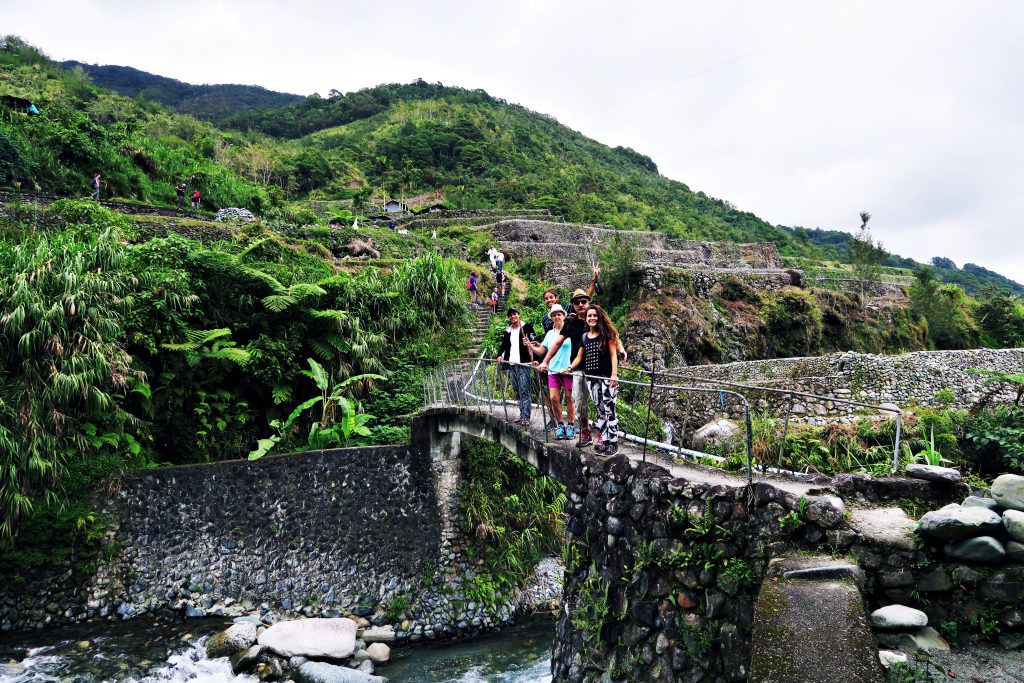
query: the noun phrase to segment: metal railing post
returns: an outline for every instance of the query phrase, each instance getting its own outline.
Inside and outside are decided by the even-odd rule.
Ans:
[[[893,463],[893,475],[898,471],[899,463],[899,453],[901,436],[902,418],[902,412],[898,412],[896,420],[896,429],[894,450]]]
[[[646,455],[647,451],[650,426],[651,408],[653,397],[655,378],[654,363],[652,358],[651,363],[650,381],[645,423],[644,436],[644,441],[642,455],[642,461],[646,463]]]
[[[787,410],[784,421],[784,428],[779,456],[779,462],[778,464],[780,468],[784,466],[784,455],[787,443],[788,429],[788,424],[793,404],[794,398],[793,394],[790,392]]]

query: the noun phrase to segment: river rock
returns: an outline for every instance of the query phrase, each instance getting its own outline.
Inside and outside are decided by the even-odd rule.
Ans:
[[[299,656],[341,659],[350,656],[355,648],[356,623],[350,619],[344,618],[311,618],[274,624],[259,636],[258,643],[285,657]]]
[[[303,664],[298,671],[298,680],[303,683],[386,683],[386,679],[379,676],[370,675],[354,669],[320,662],[309,661]]]
[[[367,648],[366,652],[370,659],[375,663],[379,664],[386,663],[390,657],[390,648],[386,644],[379,642],[370,644]]]
[[[944,549],[947,556],[957,560],[976,562],[996,562],[1002,559],[1006,553],[1004,546],[996,539],[990,536],[981,536],[947,544]]]
[[[805,512],[806,519],[825,528],[833,528],[844,520],[846,508],[841,498],[829,495],[829,496],[814,497],[810,498],[810,502]]]
[[[991,492],[992,496],[1000,506],[1004,508],[1024,511],[1024,476],[1009,474],[1003,474],[996,478],[992,485]]]
[[[1024,564],[1024,543],[1014,542],[1016,541],[1009,541],[1006,546],[1006,560],[1014,562]]]
[[[962,503],[962,507],[980,507],[988,509],[998,513],[1001,509],[998,503],[993,498],[985,498],[977,496],[968,496]]]
[[[257,625],[247,622],[238,622],[233,624],[226,629],[211,636],[206,645],[207,657],[211,659],[228,656],[250,647],[257,639]]]
[[[901,631],[918,630],[928,625],[928,617],[924,612],[902,605],[895,604],[875,610],[870,616],[873,627],[883,631]]]
[[[723,418],[708,423],[696,430],[692,437],[692,446],[696,449],[702,449],[716,445],[722,445],[739,438],[741,433],[741,428],[733,421]]]
[[[980,536],[993,533],[1003,526],[999,514],[985,508],[954,506],[950,505],[939,510],[928,512],[920,519],[919,530],[924,534],[940,540],[955,541],[976,536]]]
[[[906,466],[906,475],[911,478],[942,483],[954,484],[961,482],[961,475],[958,470],[951,468],[921,464],[911,464]]]
[[[1007,510],[1003,513],[1002,520],[1008,534],[1017,542],[1024,542],[1024,512],[1012,509]]]
[[[364,630],[360,637],[367,644],[380,642],[381,643],[387,643],[395,641],[396,635],[393,626],[388,625],[386,626],[372,626]]]
[[[252,645],[251,647],[237,652],[230,656],[229,659],[233,673],[237,675],[247,670],[253,666],[264,649],[262,645]]]

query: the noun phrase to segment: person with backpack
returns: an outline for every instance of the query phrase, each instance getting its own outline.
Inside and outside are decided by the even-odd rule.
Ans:
[[[95,172],[93,179],[90,182],[90,186],[92,190],[90,197],[95,200],[99,200],[100,196],[100,188],[101,186],[100,181],[101,175],[99,172]]]
[[[494,287],[492,291],[490,298],[491,314],[492,316],[496,313],[499,300],[499,297],[497,287]]]
[[[201,203],[201,196],[200,192],[197,188],[191,196],[191,207],[192,213],[196,213]]]
[[[476,271],[471,271],[466,285],[467,289],[470,293],[470,302],[473,306],[477,304],[478,281]]]
[[[562,374],[574,371],[578,366],[583,366],[590,398],[594,402],[598,416],[595,426],[597,432],[594,452],[609,456],[618,453],[618,421],[616,409],[616,399],[618,391],[618,362],[619,334],[607,314],[600,306],[593,304],[587,307],[584,318],[586,329],[576,357],[567,369],[562,370]]]

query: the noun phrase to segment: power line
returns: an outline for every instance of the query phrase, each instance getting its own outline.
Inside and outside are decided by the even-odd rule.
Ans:
[[[577,115],[573,119],[579,119],[600,111],[661,90],[732,64],[739,62],[759,54],[782,46],[805,37],[825,30],[842,23],[855,19],[893,4],[901,0],[890,0],[862,11],[827,23],[800,33],[790,36],[779,41],[711,66],[690,73],[684,76],[651,88],[610,102]]]

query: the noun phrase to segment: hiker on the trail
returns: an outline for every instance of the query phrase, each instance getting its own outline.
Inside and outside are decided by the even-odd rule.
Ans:
[[[506,292],[507,282],[507,276],[503,270],[501,270],[496,272],[495,277],[496,282],[500,291],[501,296],[504,296]]]
[[[490,262],[492,271],[497,271],[497,256],[499,252],[497,248],[491,245],[487,252]]]
[[[499,299],[498,291],[496,287],[492,291],[490,298],[491,313],[493,316],[496,312]]]
[[[549,405],[551,418],[555,425],[555,440],[574,439],[576,435],[574,426],[575,406],[572,396],[573,378],[569,375],[560,373],[570,365],[570,345],[562,344],[560,349],[550,360],[546,383],[549,390]],[[551,319],[552,325],[541,342],[534,344],[534,350],[540,355],[551,348],[562,332],[566,314],[561,305],[554,303],[545,317]],[[564,398],[566,421],[562,420],[562,404]]]
[[[94,176],[90,182],[90,186],[92,191],[90,196],[92,199],[99,200],[100,196],[100,182],[101,174],[97,171]]]
[[[191,209],[194,214],[198,210],[201,203],[201,196],[200,192],[197,188],[193,193],[191,197]]]
[[[497,358],[499,364],[508,364],[509,379],[517,396],[520,417],[511,421],[515,424],[524,426],[529,425],[531,413],[530,385],[532,373],[532,364],[531,345],[537,340],[532,325],[522,323],[518,309],[509,307],[507,314],[509,325],[504,332]]]
[[[498,273],[503,272],[504,265],[505,261],[505,256],[503,252],[498,249],[495,259],[495,268]]]
[[[597,437],[594,452],[613,456],[618,450],[618,422],[616,408],[616,399],[618,391],[618,332],[601,306],[590,305],[585,312],[587,331],[583,336],[582,346],[566,372],[570,372],[582,365],[585,371],[589,394],[596,407],[598,418],[596,423]]]
[[[184,209],[185,196],[186,192],[186,187],[185,183],[181,183],[176,187],[177,203],[177,207],[180,211]]]
[[[477,303],[478,283],[476,271],[471,271],[466,285],[467,289],[470,293],[470,303],[474,305]]]

